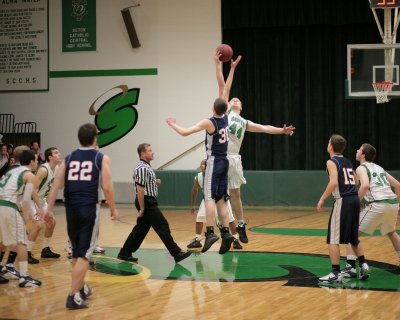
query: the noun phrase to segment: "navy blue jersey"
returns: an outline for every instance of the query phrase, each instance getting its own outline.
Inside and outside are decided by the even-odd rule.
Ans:
[[[78,206],[95,204],[99,202],[100,196],[100,187],[101,165],[104,155],[100,152],[92,148],[81,147],[73,152],[65,158],[65,164],[66,168],[65,174],[64,197],[66,206]]]
[[[341,155],[335,155],[329,159],[334,162],[337,168],[338,172],[338,185],[332,193],[335,199],[338,199],[349,195],[353,195],[357,194],[356,185],[355,173],[352,166],[351,162],[346,158]]]
[[[209,156],[226,156],[229,138],[229,133],[228,118],[226,114],[222,117],[211,117],[210,119],[213,124],[215,128],[214,133],[210,134],[206,132],[205,144],[206,148],[206,154]]]

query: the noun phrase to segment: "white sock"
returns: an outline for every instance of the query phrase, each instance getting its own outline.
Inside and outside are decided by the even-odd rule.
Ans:
[[[238,233],[234,233],[236,234],[233,234],[233,236],[237,241],[239,238]]]
[[[243,225],[245,223],[244,220],[238,220],[238,225]]]
[[[25,276],[29,275],[28,270],[28,262],[26,261],[19,261],[19,271],[21,276]]]
[[[196,234],[195,237],[198,241],[201,241],[201,234]]]
[[[33,241],[27,240],[27,251],[32,252],[32,249],[35,242]]]
[[[51,237],[48,238],[44,237],[43,242],[42,249],[48,247],[50,247]]]

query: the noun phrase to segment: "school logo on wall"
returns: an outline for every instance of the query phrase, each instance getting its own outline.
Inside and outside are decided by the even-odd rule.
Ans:
[[[83,17],[87,14],[87,0],[73,0],[72,3],[72,9],[71,16],[75,18],[77,22],[78,21],[81,21]]]
[[[100,148],[111,144],[117,141],[126,135],[135,127],[138,120],[138,113],[135,107],[138,103],[140,90],[139,88],[128,89],[128,85],[120,85],[105,92],[96,99],[89,108],[89,114],[95,116],[95,124],[99,131],[97,142]],[[96,103],[104,96],[111,91],[116,90],[116,89],[122,91],[105,101],[96,111],[95,107]]]

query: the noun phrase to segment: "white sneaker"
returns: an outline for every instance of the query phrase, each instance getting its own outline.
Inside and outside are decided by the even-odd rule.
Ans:
[[[105,253],[105,249],[103,247],[96,245],[95,249],[94,249],[93,253]]]
[[[364,280],[368,279],[370,274],[370,270],[368,265],[367,263],[363,263],[360,268],[359,273],[359,278],[360,280]]]
[[[332,272],[327,275],[319,278],[320,283],[321,282],[328,283],[341,282],[342,279],[339,276],[339,274],[336,274]]]

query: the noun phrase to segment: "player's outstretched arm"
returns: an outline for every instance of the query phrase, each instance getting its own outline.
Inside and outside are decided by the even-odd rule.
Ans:
[[[229,101],[229,97],[231,88],[233,82],[235,70],[240,61],[242,57],[240,55],[235,59],[237,60],[231,60],[231,65],[230,69],[223,91],[222,98],[226,100],[227,101]]]
[[[223,76],[222,67],[222,63],[220,60],[221,55],[222,55],[220,51],[216,50],[214,56],[214,60],[216,68],[216,77],[218,85],[219,90],[218,95],[219,97],[223,98],[223,93],[225,85],[225,81]]]
[[[293,135],[295,128],[293,125],[286,126],[286,124],[282,127],[281,128],[269,125],[264,125],[256,123],[253,122],[248,120],[247,122],[246,131],[259,133],[274,134],[280,134]]]
[[[179,134],[183,136],[187,136],[200,131],[205,130],[206,130],[211,133],[213,132],[213,126],[212,122],[208,119],[204,119],[197,123],[196,125],[186,128],[180,126],[176,123],[176,119],[169,116],[166,120],[167,124],[171,127]]]

